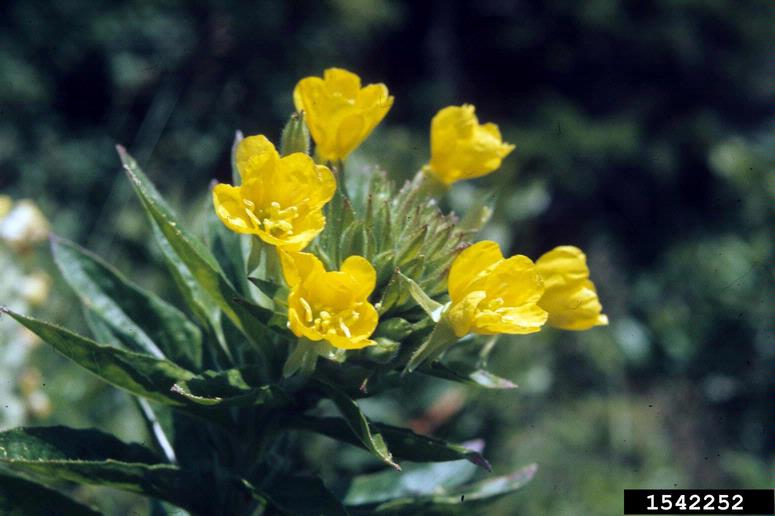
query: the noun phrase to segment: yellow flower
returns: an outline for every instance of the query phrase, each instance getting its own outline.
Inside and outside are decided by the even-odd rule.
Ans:
[[[541,256],[536,262],[536,268],[544,280],[545,292],[538,305],[549,313],[548,324],[555,327],[568,330],[585,330],[598,325],[608,325],[608,317],[602,313],[602,307],[599,301],[594,284],[590,280],[585,254],[579,249],[573,246],[559,246]]]
[[[361,80],[359,76],[341,68],[330,68],[324,71],[323,77],[307,77],[299,81],[294,90],[293,95],[296,109],[304,112],[307,125],[316,144],[316,150],[322,159],[330,161],[343,160],[364,141],[385,116],[392,106],[394,98],[389,96],[387,87],[383,84],[371,84],[361,88]]]
[[[288,300],[288,326],[295,335],[314,341],[326,340],[334,347],[344,349],[358,349],[375,343],[369,338],[376,328],[378,321],[377,311],[368,299],[376,285],[376,271],[364,257],[350,256],[342,263],[341,271],[327,272],[318,258],[308,253],[294,253],[280,252],[284,277],[290,289]]]
[[[236,154],[236,165],[243,183],[239,186],[219,184],[213,189],[213,200],[217,215],[226,226],[235,232],[256,235],[269,244],[295,251],[302,249],[323,230],[325,223],[322,207],[332,198],[336,188],[336,179],[327,167],[315,164],[310,157],[302,153],[294,153],[281,158],[272,143],[264,135],[246,137],[239,143]]]
[[[489,123],[480,125],[476,116],[474,106],[466,104],[462,106],[450,106],[443,109],[434,116],[431,125],[431,162],[423,169],[443,183],[449,185],[460,180],[476,178],[487,174],[499,168],[503,159],[514,149],[514,145],[504,143],[497,124]]]
[[[448,278],[448,287],[451,303],[446,316],[457,336],[461,337],[471,332],[486,335],[506,333],[515,334],[525,334],[538,332],[547,319],[547,312],[538,306],[538,301],[544,293],[544,286],[533,262],[521,254],[504,259],[497,243],[490,241],[481,241],[467,248],[453,261]]]

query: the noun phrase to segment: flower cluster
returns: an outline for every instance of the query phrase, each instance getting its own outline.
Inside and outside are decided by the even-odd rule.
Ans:
[[[391,109],[394,100],[383,83],[363,86],[359,76],[343,69],[330,68],[320,77],[307,77],[298,82],[292,97],[298,113],[294,121],[303,120],[315,144],[314,160],[307,152],[289,152],[282,156],[264,135],[245,137],[236,146],[235,165],[241,179],[238,185],[219,184],[212,190],[216,215],[233,232],[256,235],[263,243],[276,248],[287,293],[287,327],[302,341],[325,342],[338,349],[356,349],[375,344],[372,336],[387,305],[369,302],[379,284],[377,268],[364,256],[350,255],[340,261],[326,252],[316,239],[326,228],[327,217],[336,217],[340,224],[333,231],[345,232],[352,230],[341,225],[343,210],[350,202],[344,190],[344,161],[371,133]],[[522,254],[505,258],[496,242],[482,241],[464,248],[450,264],[446,284],[448,298],[433,319],[451,329],[457,339],[472,333],[485,335],[534,333],[547,324],[565,330],[584,330],[607,323],[582,251],[574,246],[559,246],[534,261]],[[423,180],[448,189],[456,181],[480,177],[497,170],[515,146],[504,142],[496,123],[480,124],[472,104],[442,108],[433,118],[430,129],[430,159],[415,181],[400,192],[406,197],[428,195],[429,189],[420,189]],[[308,151],[309,145],[281,145],[281,151],[296,147]],[[399,242],[393,249],[407,249],[408,242]],[[394,262],[398,269],[408,262],[401,258]],[[366,242],[370,228],[363,226]],[[331,202],[339,194],[339,203]]]

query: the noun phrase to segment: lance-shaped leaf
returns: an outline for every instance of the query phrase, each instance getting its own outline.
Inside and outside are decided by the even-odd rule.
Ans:
[[[193,373],[166,360],[157,359],[147,355],[98,344],[90,339],[58,326],[16,313],[6,308],[2,310],[55,348],[61,353],[103,380],[133,394],[166,404],[182,406],[188,404],[179,397],[170,392],[171,386],[177,382],[184,381],[194,377]]]
[[[322,389],[331,399],[337,407],[342,415],[347,425],[363,447],[385,463],[400,471],[400,466],[393,461],[392,455],[387,446],[382,435],[372,427],[370,423],[359,407],[357,403],[337,388],[321,381],[317,381],[318,385],[322,387]]]
[[[348,512],[343,505],[318,477],[306,477],[280,474],[271,476],[266,483],[261,486],[260,495],[264,497],[276,508],[286,514],[296,516],[349,516]]]
[[[399,272],[399,277],[415,301],[428,315],[434,322],[439,322],[444,306],[429,297],[417,283],[410,278]]]
[[[480,387],[488,389],[516,389],[518,386],[509,380],[498,376],[486,370],[465,362],[452,362],[445,364],[438,361],[421,366],[418,370],[421,373],[448,380]]]
[[[193,324],[178,310],[155,295],[140,288],[128,280],[120,273],[97,256],[69,241],[54,237],[51,241],[53,256],[64,277],[84,304],[97,315],[135,351],[144,351],[158,358],[167,358],[186,367],[198,368],[201,364],[201,335],[198,328]]]
[[[123,147],[119,146],[117,148],[126,172],[134,189],[152,221],[156,223],[160,231],[176,254],[201,286],[232,322],[266,355],[272,354],[270,348],[261,344],[267,340],[261,338],[265,333],[266,327],[242,306],[236,300],[241,297],[220,269],[215,259],[206,247],[183,228],[169,207],[150,181]]]
[[[482,455],[478,449],[467,447],[459,444],[449,443],[443,440],[418,434],[409,429],[378,423],[371,423],[372,429],[380,433],[395,459],[417,462],[440,462],[466,460],[489,471],[491,467],[489,463]],[[346,422],[338,418],[305,416],[297,416],[288,421],[295,428],[316,432],[343,442],[365,448],[363,442],[351,431]]]
[[[41,516],[53,514],[61,516],[98,516],[100,513],[71,499],[55,490],[37,483],[17,477],[0,473],[0,514],[11,516]]]
[[[446,318],[442,318],[436,324],[428,337],[412,355],[405,368],[403,373],[411,373],[426,361],[432,361],[441,355],[448,347],[457,342],[458,338]]]
[[[257,374],[251,369],[231,369],[226,371],[208,371],[176,384],[172,387],[173,391],[194,403],[206,406],[243,407],[256,405],[269,406],[275,406],[288,402],[290,398],[282,389],[274,385],[255,385],[251,379]]]
[[[63,427],[39,427],[35,428],[20,428],[0,433],[0,463],[15,471],[51,482],[65,481],[108,486],[161,499],[194,511],[203,511],[209,504],[205,490],[206,480],[202,475],[164,463],[150,450],[138,444],[127,444],[110,435],[94,430],[79,430]]]
[[[365,515],[396,516],[467,516],[473,514],[486,514],[485,509],[500,498],[515,492],[528,483],[533,477],[538,467],[534,464],[525,467],[510,475],[488,479],[472,484],[428,495],[408,496],[376,504],[367,504],[348,507],[348,511],[355,516]]]
[[[426,464],[409,465],[401,472],[390,470],[385,470],[375,473],[358,476],[352,479],[343,500],[346,505],[361,505],[387,501],[392,499],[412,496],[431,495],[464,484],[471,479],[478,469],[470,462],[457,460],[449,462]],[[479,450],[483,447],[483,441],[475,441],[466,444]]]

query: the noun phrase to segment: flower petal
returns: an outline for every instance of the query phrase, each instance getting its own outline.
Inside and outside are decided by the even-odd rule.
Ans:
[[[214,206],[216,214],[223,223],[230,229],[235,232],[248,234],[256,232],[256,228],[254,223],[247,214],[246,208],[243,202],[239,187],[235,187],[227,184],[217,184],[213,189],[212,193]]]
[[[353,255],[344,260],[341,266],[341,271],[351,277],[354,281],[356,289],[354,293],[356,299],[366,299],[373,291],[376,285],[376,271],[370,262],[361,256]]]
[[[448,278],[448,289],[452,302],[455,303],[463,299],[468,292],[469,287],[474,283],[483,271],[503,260],[503,256],[497,243],[492,241],[480,241],[465,249],[456,257],[451,266]]]

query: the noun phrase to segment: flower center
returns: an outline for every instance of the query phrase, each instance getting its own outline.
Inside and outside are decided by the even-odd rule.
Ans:
[[[330,308],[324,307],[318,310],[314,309],[307,300],[303,298],[298,298],[304,310],[304,319],[307,324],[321,334],[336,334],[351,338],[352,334],[350,326],[354,324],[359,320],[360,315],[357,310],[362,303],[355,303],[351,309],[337,312]]]
[[[273,236],[278,237],[288,237],[294,233],[293,221],[298,217],[298,208],[295,206],[284,208],[276,201],[271,202],[268,208],[260,208],[257,210],[254,202],[246,199],[242,199],[251,220]]]

